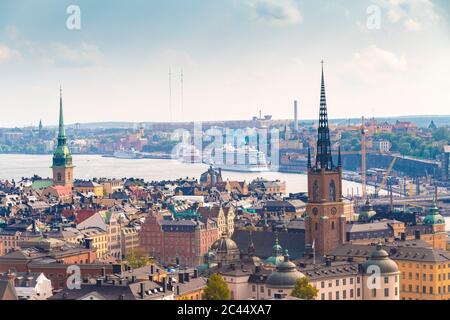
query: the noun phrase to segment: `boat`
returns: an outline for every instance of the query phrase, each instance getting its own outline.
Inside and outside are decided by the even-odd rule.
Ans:
[[[144,155],[134,150],[117,150],[119,151],[115,151],[113,155],[115,158],[124,159],[140,159],[144,158]]]
[[[264,153],[253,147],[247,145],[245,146],[236,148],[229,144],[227,144],[220,148],[214,148],[212,151],[212,156],[204,158],[205,163],[221,169],[225,171],[250,172],[266,172],[270,171],[268,162]]]

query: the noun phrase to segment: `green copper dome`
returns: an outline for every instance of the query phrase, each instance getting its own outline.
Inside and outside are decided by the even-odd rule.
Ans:
[[[275,271],[267,278],[266,284],[268,288],[294,288],[297,279],[304,277],[302,273],[298,271],[295,264],[289,260],[289,255],[287,249],[284,257],[284,261],[278,264]]]
[[[428,225],[445,224],[445,221],[442,215],[440,215],[439,210],[435,201],[434,200],[432,207],[428,210],[429,214],[424,218],[423,223],[424,225]]]

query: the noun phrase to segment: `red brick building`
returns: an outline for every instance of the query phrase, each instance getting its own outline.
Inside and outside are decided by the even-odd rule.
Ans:
[[[219,230],[216,222],[210,219],[192,220],[169,220],[163,219],[162,215],[155,213],[151,213],[146,219],[140,232],[140,245],[153,257],[163,264],[176,263],[178,259],[179,265],[197,266],[203,263],[203,257],[209,250],[211,246],[219,237]]]

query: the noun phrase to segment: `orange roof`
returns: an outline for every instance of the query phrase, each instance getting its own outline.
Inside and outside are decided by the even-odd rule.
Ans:
[[[48,187],[53,189],[54,190],[55,190],[59,197],[66,196],[68,196],[72,194],[72,189],[68,187],[64,186],[57,185],[55,186]]]

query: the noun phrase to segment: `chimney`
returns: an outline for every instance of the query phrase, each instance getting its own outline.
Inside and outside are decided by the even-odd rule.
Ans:
[[[151,265],[150,268],[150,272],[153,276],[154,272],[154,265]]]
[[[294,102],[294,131],[297,132],[298,132],[298,104],[296,99]]]
[[[146,283],[142,282],[140,284],[140,298],[143,299],[145,298],[145,284]]]
[[[180,287],[181,286],[177,285],[176,290],[176,295],[179,296],[180,294]]]
[[[136,281],[136,276],[132,276],[132,283],[135,283]]]
[[[183,273],[179,273],[179,283],[184,283],[184,274]]]
[[[163,279],[162,277],[162,286],[163,292],[166,292],[167,290],[167,280],[165,276]]]
[[[415,230],[415,240],[420,240],[421,239],[421,235],[420,230]]]
[[[330,259],[326,259],[326,265],[327,267],[331,267],[331,263],[332,264]]]
[[[101,270],[101,275],[104,279],[106,275],[106,272],[105,267],[102,267]]]
[[[92,249],[92,239],[86,238],[85,241],[85,245],[86,249]]]
[[[190,280],[190,276],[189,272],[185,272],[187,273],[184,273],[184,280],[185,282],[189,282]]]
[[[193,278],[198,278],[198,269],[194,269],[194,273]]]
[[[98,286],[102,286],[102,279],[97,279],[96,282],[97,287]]]
[[[153,281],[153,275],[149,275],[148,279],[149,277],[149,281]]]

